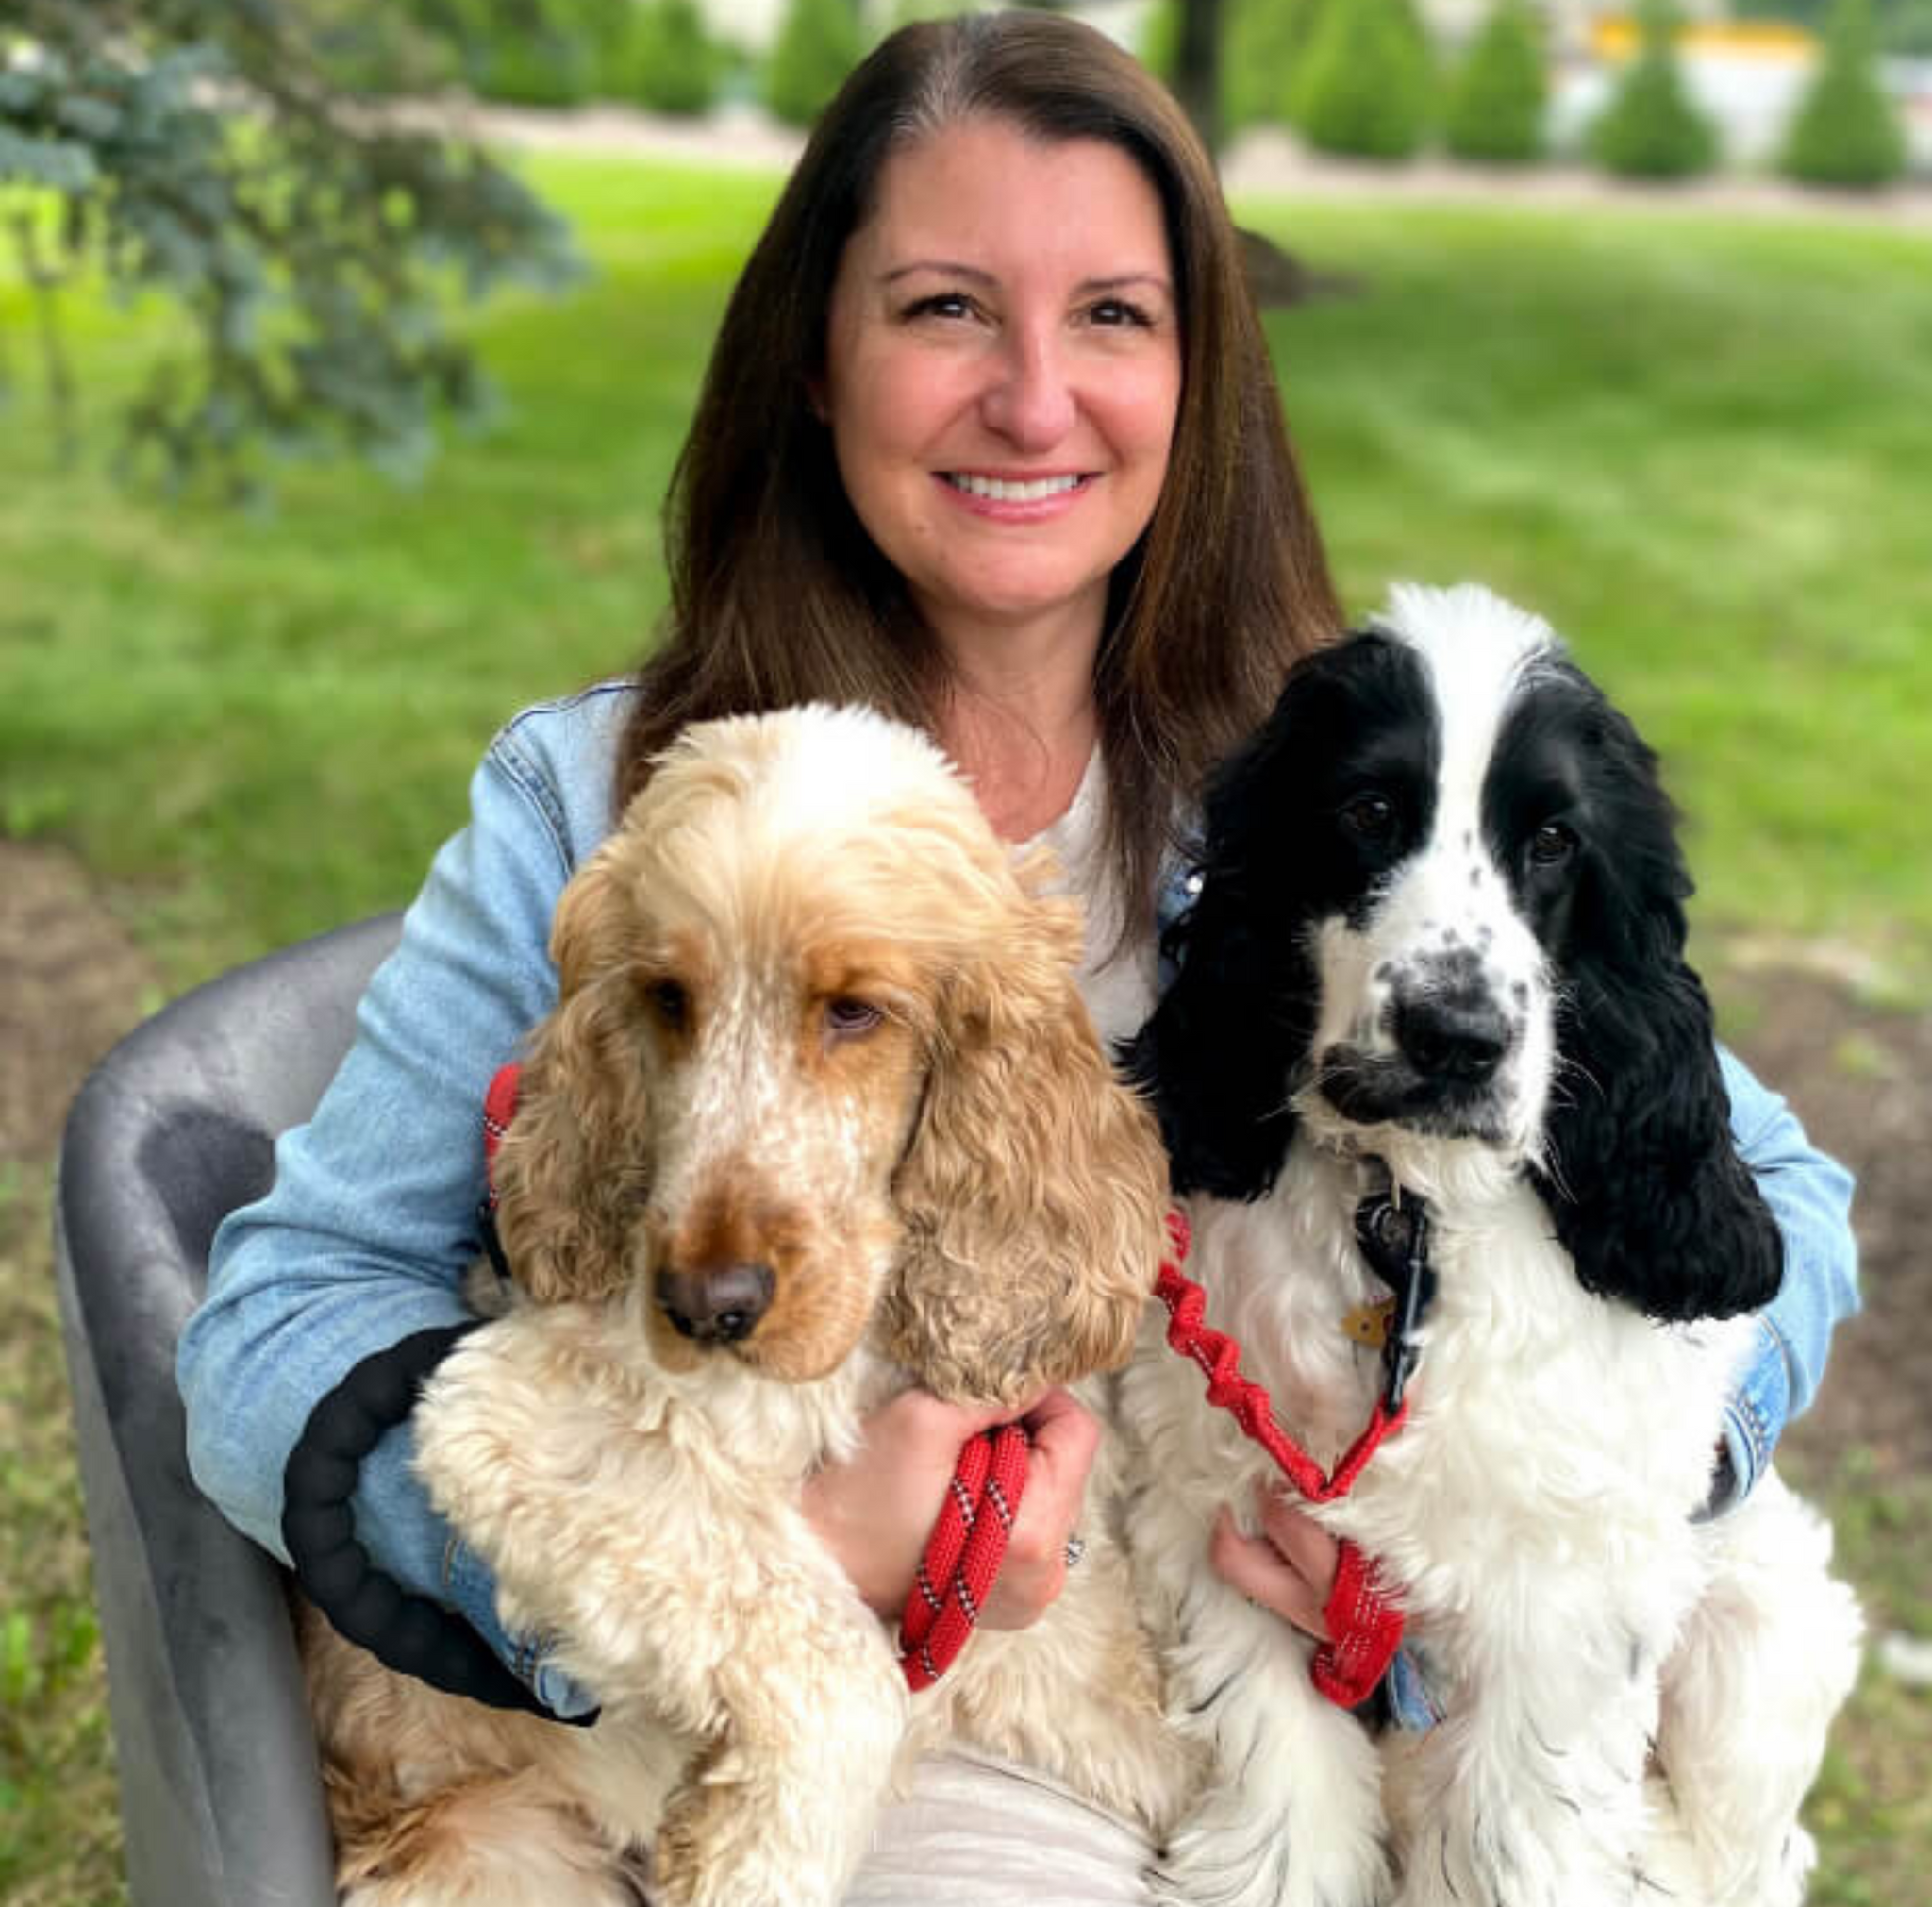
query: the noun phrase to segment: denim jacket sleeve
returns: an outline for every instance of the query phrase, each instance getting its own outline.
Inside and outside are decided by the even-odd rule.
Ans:
[[[1822,1377],[1834,1326],[1858,1310],[1857,1252],[1849,1216],[1853,1179],[1846,1169],[1813,1147],[1786,1101],[1761,1085],[1730,1052],[1720,1049],[1720,1061],[1730,1101],[1734,1137],[1782,1234],[1785,1250],[1784,1277],[1778,1295],[1758,1315],[1750,1358],[1735,1378],[1724,1418],[1725,1453],[1708,1511],[1715,1515],[1741,1501],[1769,1464],[1785,1423],[1807,1407]]]
[[[242,1532],[287,1561],[280,1530],[283,1467],[312,1410],[359,1362],[418,1330],[464,1319],[459,1280],[478,1247],[475,1218],[483,1188],[480,1111],[488,1079],[555,1001],[556,977],[547,953],[551,912],[576,860],[608,828],[611,694],[528,711],[498,736],[472,781],[470,823],[439,852],[392,956],[375,974],[359,1007],[355,1042],[310,1122],[281,1138],[272,1191],[225,1221],[212,1246],[208,1290],[182,1337],[176,1367],[188,1415],[189,1462],[198,1485]],[[415,1593],[458,1609],[558,1714],[588,1706],[501,1628],[490,1573],[458,1547],[412,1472],[409,1426],[389,1432],[364,1464],[353,1505],[358,1536],[376,1564]]]

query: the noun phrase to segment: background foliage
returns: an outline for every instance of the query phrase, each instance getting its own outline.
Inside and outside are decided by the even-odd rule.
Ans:
[[[1433,53],[1412,0],[1324,0],[1306,48],[1294,68],[1290,114],[1309,143],[1321,150],[1384,159],[1406,159],[1418,152],[1432,125],[1434,80]]]
[[[1780,164],[1790,176],[1812,183],[1846,186],[1869,186],[1888,183],[1903,174],[1907,154],[1899,117],[1875,80],[1870,0],[1836,0],[1827,26],[1824,59],[1788,132]]]
[[[17,0],[0,25],[0,201],[19,274],[30,289],[52,394],[65,430],[75,385],[62,340],[58,293],[92,274],[123,297],[163,291],[188,323],[183,346],[157,358],[125,406],[124,453],[179,483],[212,466],[234,492],[257,490],[273,458],[301,454],[320,436],[344,443],[398,471],[421,465],[439,412],[472,419],[486,408],[489,388],[446,315],[451,292],[478,295],[510,280],[560,283],[574,265],[563,226],[508,172],[478,150],[360,110],[330,87],[304,17],[275,0]]]
[[[1672,40],[1682,19],[1673,0],[1641,0],[1641,48],[1621,78],[1608,106],[1591,129],[1591,146],[1600,161],[1614,174],[1651,178],[1685,177],[1709,170],[1719,155],[1716,129],[1693,103],[1686,88]]]
[[[1540,157],[1543,149],[1543,122],[1548,100],[1548,82],[1541,25],[1525,0],[1495,0],[1480,29],[1456,69],[1443,109],[1444,146],[1457,157],[1491,163],[1525,163]]]

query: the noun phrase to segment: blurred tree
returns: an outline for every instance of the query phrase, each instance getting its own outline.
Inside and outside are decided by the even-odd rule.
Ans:
[[[1875,76],[1872,21],[1868,0],[1836,0],[1828,25],[1823,59],[1790,127],[1779,160],[1782,172],[1807,183],[1866,187],[1890,183],[1903,174],[1907,155],[1906,139],[1896,112]]]
[[[765,69],[764,102],[779,120],[797,125],[808,125],[827,103],[863,51],[861,25],[854,0],[789,0]]]
[[[476,149],[339,92],[324,76],[304,18],[281,0],[10,0],[0,36],[0,211],[38,329],[63,446],[74,447],[77,401],[58,320],[60,290],[83,279],[124,296],[160,291],[188,316],[192,345],[159,364],[125,412],[124,468],[155,468],[175,483],[210,470],[241,495],[259,493],[270,455],[343,443],[400,475],[415,471],[429,453],[437,416],[475,417],[486,406],[487,385],[470,350],[450,328],[451,292],[478,296],[508,278],[556,286],[579,268],[563,226],[515,179]]]
[[[1226,128],[1224,113],[1222,70],[1223,35],[1225,13],[1223,0],[1180,0],[1172,72],[1167,82],[1211,152],[1219,153],[1225,141]]]
[[[717,97],[722,61],[718,50],[710,42],[696,0],[641,0],[624,61],[629,96],[651,110],[678,115],[701,115],[710,109]]]
[[[1259,124],[1287,123],[1294,75],[1317,26],[1324,0],[1235,0],[1226,25],[1224,94],[1226,124],[1233,133]]]
[[[1453,76],[1444,109],[1443,130],[1446,147],[1458,157],[1487,162],[1531,162],[1541,156],[1548,87],[1541,25],[1524,0],[1498,0]]]
[[[1718,135],[1710,121],[1695,107],[1685,89],[1673,44],[1680,17],[1672,0],[1643,0],[1640,9],[1641,45],[1607,107],[1590,129],[1591,144],[1599,161],[1614,174],[1658,178],[1686,176],[1710,170],[1718,156]]]
[[[1873,0],[1872,20],[1874,44],[1879,52],[1917,58],[1932,56],[1932,0]],[[1824,38],[1834,0],[1735,0],[1734,10],[1741,18],[1773,18],[1791,21]]]
[[[1932,59],[1932,0],[1893,0],[1881,15],[1878,24],[1878,41],[1881,51],[1907,58]]]
[[[1408,159],[1420,148],[1429,129],[1433,83],[1432,52],[1411,0],[1327,0],[1298,69],[1291,104],[1294,120],[1311,144],[1325,151],[1387,159]]]

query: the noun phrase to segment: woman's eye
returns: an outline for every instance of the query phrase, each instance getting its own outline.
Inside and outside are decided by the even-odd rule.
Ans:
[[[1091,308],[1090,317],[1094,324],[1106,327],[1150,327],[1152,321],[1148,313],[1141,308],[1120,299],[1106,299]]]
[[[690,996],[684,986],[676,980],[666,978],[651,981],[644,989],[645,999],[661,1023],[671,1031],[683,1031],[689,1024],[691,1010]]]
[[[972,315],[973,306],[966,294],[956,293],[938,293],[917,299],[906,309],[908,318],[934,317],[949,319],[963,318]]]
[[[884,1016],[881,1010],[868,1002],[851,996],[840,996],[827,1002],[824,1012],[825,1026],[829,1035],[841,1039],[863,1036],[879,1025]]]
[[[1528,851],[1531,861],[1540,866],[1554,866],[1568,861],[1579,845],[1577,834],[1562,823],[1548,823],[1538,828],[1530,839]]]
[[[1393,836],[1398,817],[1394,805],[1386,795],[1371,793],[1357,795],[1342,805],[1339,811],[1339,819],[1345,829],[1362,842],[1373,845],[1382,845]]]

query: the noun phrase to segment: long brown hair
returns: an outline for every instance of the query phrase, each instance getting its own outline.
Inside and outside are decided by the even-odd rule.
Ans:
[[[918,23],[891,34],[855,70],[820,121],[731,296],[670,492],[666,523],[672,594],[663,646],[645,663],[618,763],[620,802],[648,779],[651,760],[687,721],[819,700],[864,703],[930,729],[946,685],[945,662],[895,571],[872,543],[844,495],[827,431],[808,406],[808,384],[823,366],[828,307],[845,242],[872,212],[881,168],[895,152],[969,116],[1005,120],[1042,142],[1098,139],[1125,150],[1159,192],[1175,275],[1183,355],[1182,390],[1165,483],[1149,527],[1115,571],[1093,675],[1108,793],[1108,845],[1130,924],[1143,922],[1175,813],[1215,760],[1266,713],[1290,662],[1339,628],[1339,611],[1319,536],[1284,428],[1273,371],[1211,159],[1176,103],[1134,59],[1091,27],[1048,14],[1007,13]]]

